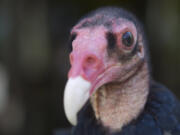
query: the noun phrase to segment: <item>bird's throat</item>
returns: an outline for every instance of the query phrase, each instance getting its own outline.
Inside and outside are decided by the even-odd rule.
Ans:
[[[125,126],[133,120],[137,118],[143,109],[147,99],[147,96],[149,92],[149,73],[147,63],[144,63],[134,75],[127,80],[123,82],[119,83],[113,83],[107,84],[103,86],[96,91],[91,98],[91,103],[93,107],[93,109],[95,113],[96,118],[104,125],[102,126],[108,127],[112,132],[115,131],[120,131],[124,125]]]

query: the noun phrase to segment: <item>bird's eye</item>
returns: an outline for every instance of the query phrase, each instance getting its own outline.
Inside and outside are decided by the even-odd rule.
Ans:
[[[134,39],[132,33],[130,32],[125,32],[122,37],[122,43],[127,47],[131,47],[133,43]]]

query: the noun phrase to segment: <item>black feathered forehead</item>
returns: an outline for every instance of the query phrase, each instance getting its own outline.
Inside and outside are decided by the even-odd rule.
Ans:
[[[104,7],[96,9],[97,10],[92,11],[81,18],[75,26],[75,28],[79,29],[84,28],[96,26],[102,25],[111,30],[112,24],[114,22],[118,21],[119,18],[126,19],[133,23],[134,24],[136,28],[138,33],[142,33],[141,34],[144,38],[143,37],[143,41],[146,46],[146,38],[143,26],[140,21],[136,18],[137,17],[128,11],[122,8],[110,6],[107,7]]]
[[[121,8],[115,7],[102,7],[104,8],[100,8],[91,12],[85,16],[81,18],[79,22],[77,23],[80,24],[77,28],[91,27],[94,26],[103,25],[108,28],[111,27],[113,21],[117,21],[119,18],[126,19],[134,23],[134,25],[138,28],[136,29],[141,30],[141,25],[140,23],[135,16],[126,10]]]

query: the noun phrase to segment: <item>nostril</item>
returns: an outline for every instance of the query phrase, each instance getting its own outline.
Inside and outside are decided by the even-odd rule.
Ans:
[[[88,65],[91,65],[95,64],[95,60],[96,61],[93,57],[88,57],[86,61]]]
[[[84,66],[87,67],[96,67],[96,66],[98,63],[98,61],[96,57],[94,56],[88,56],[89,57],[86,57],[84,65],[85,64]]]
[[[97,57],[93,55],[88,55],[90,56],[86,56],[83,62],[83,66],[82,64],[83,68],[83,72],[87,78],[92,77],[95,73],[96,75],[96,73],[98,70],[99,61]]]

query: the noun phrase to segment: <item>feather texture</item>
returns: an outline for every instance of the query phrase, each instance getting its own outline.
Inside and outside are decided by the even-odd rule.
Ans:
[[[168,132],[172,135],[180,135],[180,121],[179,123],[180,115],[180,111],[179,113],[180,106],[179,102],[176,98],[167,88],[160,84],[155,82],[152,82],[150,86],[150,92],[148,98],[148,100],[143,111],[138,118],[127,125],[119,132],[113,133],[109,133],[107,128],[102,126],[100,122],[96,120],[93,110],[89,101],[79,113],[78,116],[78,125],[74,127],[73,128],[71,134],[72,135],[125,135],[164,135]],[[67,135],[65,134],[56,134],[59,135]]]

